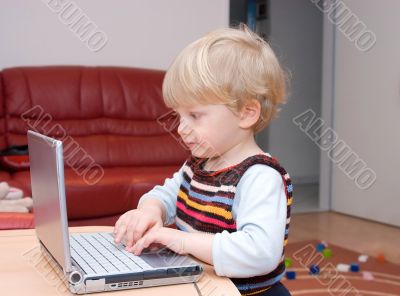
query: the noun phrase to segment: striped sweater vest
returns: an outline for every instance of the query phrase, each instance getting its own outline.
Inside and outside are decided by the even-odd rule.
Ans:
[[[184,166],[183,171],[183,180],[178,193],[177,202],[177,207],[176,224],[179,229],[185,231],[196,232],[219,233],[225,230],[229,232],[233,232],[237,231],[236,224],[232,214],[232,207],[235,196],[236,188],[241,178],[248,168],[256,164],[262,164],[270,166],[276,170],[281,174],[284,185],[287,201],[287,219],[281,260],[276,269],[268,274],[247,278],[231,278],[231,279],[242,295],[261,295],[264,291],[268,290],[271,285],[279,281],[285,273],[284,254],[285,247],[287,243],[290,218],[290,213],[292,201],[292,184],[289,176],[283,167],[281,167],[277,159],[264,154],[257,154],[246,159],[241,163],[219,171],[206,171],[203,169],[206,159],[191,157]]]

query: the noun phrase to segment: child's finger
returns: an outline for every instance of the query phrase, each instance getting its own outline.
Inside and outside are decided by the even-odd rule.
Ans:
[[[155,238],[156,237],[150,234],[149,235],[145,235],[144,237],[137,241],[135,245],[133,246],[132,251],[133,251],[135,255],[139,256],[142,252],[144,248],[147,248],[150,244],[154,242]]]
[[[120,226],[115,229],[114,242],[117,244],[119,244],[121,241],[126,232],[127,226],[124,224],[120,224]]]
[[[114,226],[113,233],[114,239],[118,231],[119,225],[117,225],[117,222]]]
[[[149,245],[148,249],[151,251],[157,251],[163,248],[164,246],[162,244],[158,243],[153,243]]]
[[[122,224],[125,219],[125,214],[123,215],[119,218],[115,224],[113,233],[115,237],[116,233],[117,235],[118,230]]]
[[[150,225],[151,224],[149,220],[145,219],[142,219],[138,221],[133,232],[133,241],[135,242],[142,238],[147,230],[149,229]]]
[[[134,237],[134,233],[138,222],[135,218],[135,220],[131,221],[130,220],[127,228],[126,233],[125,239],[126,237],[125,246],[126,244],[126,249],[130,248],[135,242]]]

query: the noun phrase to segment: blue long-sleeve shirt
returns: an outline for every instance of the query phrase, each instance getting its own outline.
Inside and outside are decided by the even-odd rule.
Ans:
[[[212,253],[214,268],[217,275],[231,277],[250,277],[268,273],[274,270],[281,260],[283,247],[287,207],[284,186],[280,173],[267,165],[257,164],[250,167],[244,174],[237,185],[237,189],[232,208],[232,214],[237,226],[237,231],[232,233],[225,231],[216,234],[213,240]],[[149,198],[154,198],[160,201],[164,205],[166,215],[164,225],[169,225],[174,223],[176,215],[176,204],[178,192],[182,182],[182,167],[178,172],[174,173],[173,177],[166,179],[162,186],[158,185],[141,197],[139,204]]]

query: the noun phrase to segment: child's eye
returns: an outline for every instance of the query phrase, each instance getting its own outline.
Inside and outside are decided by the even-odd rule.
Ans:
[[[189,114],[191,118],[196,119],[200,118],[199,117],[199,114],[197,113],[192,112]]]

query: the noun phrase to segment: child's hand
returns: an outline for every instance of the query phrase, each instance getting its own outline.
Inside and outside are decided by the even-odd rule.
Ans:
[[[188,233],[178,230],[166,227],[162,227],[160,228],[154,228],[149,231],[133,245],[133,247],[127,249],[127,251],[132,252],[136,255],[141,255],[142,250],[150,246],[151,244],[156,243],[160,244],[179,254],[186,254],[185,247],[185,241],[187,237]]]
[[[114,240],[117,245],[124,239],[127,250],[133,246],[145,233],[151,229],[155,229],[159,228],[163,226],[162,217],[150,208],[143,209],[137,209],[129,211],[122,215],[118,220],[115,225],[114,230]]]

